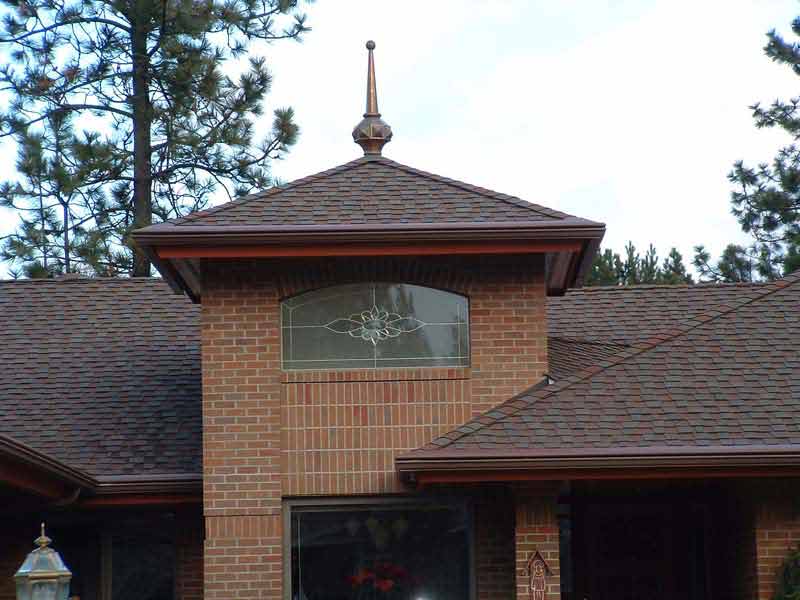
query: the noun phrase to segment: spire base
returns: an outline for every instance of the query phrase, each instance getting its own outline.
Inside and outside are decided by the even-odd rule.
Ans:
[[[391,127],[380,118],[380,114],[375,115],[366,115],[360,123],[353,130],[353,139],[363,150],[365,155],[381,155],[383,146],[392,139],[392,132]]]

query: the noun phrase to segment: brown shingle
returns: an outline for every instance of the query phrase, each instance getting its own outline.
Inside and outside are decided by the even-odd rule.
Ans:
[[[0,350],[0,432],[95,476],[143,473],[200,473],[201,453],[199,307],[175,294],[159,279],[81,279],[0,282],[0,308],[4,328]],[[549,298],[551,375],[560,380],[592,364],[602,363],[706,310],[717,311],[758,294],[763,286],[644,286],[625,288],[596,288],[569,292],[564,298]],[[684,364],[669,376],[681,383],[689,372],[704,372],[698,365]],[[568,418],[568,410],[553,412],[552,424]],[[663,371],[656,366],[645,377],[653,378]],[[732,367],[727,368],[728,377],[734,378]]]
[[[201,450],[200,359],[199,350],[198,308],[185,297],[173,295],[160,279],[75,279],[71,280],[25,280],[0,282],[0,313],[3,317],[2,344],[0,348],[0,432],[92,475],[114,475],[154,473],[199,473]]]
[[[455,451],[478,453],[489,450],[498,452],[551,449],[579,449],[732,446],[800,445],[800,350],[800,271],[780,281],[763,287],[740,288],[744,293],[726,298],[725,308],[709,303],[702,312],[689,315],[671,329],[647,333],[649,340],[632,340],[630,349],[619,353],[597,368],[583,370],[552,386],[539,387],[487,413],[431,444],[428,450],[440,455]]]
[[[548,297],[548,312],[549,334],[556,337],[591,342],[626,344],[644,340],[651,336],[680,324],[689,316],[713,308],[722,310],[743,298],[758,294],[764,285],[760,283],[734,284],[661,285],[642,285],[618,287],[592,287],[570,290],[562,297]]]
[[[516,198],[411,168],[382,157],[362,157],[332,169],[204,211],[198,212],[172,223],[178,225],[200,225],[219,226],[260,225],[264,226],[401,224],[406,223],[449,223],[535,221],[549,221],[565,219],[572,216]]]
[[[710,310],[724,310],[733,304],[758,293],[765,283],[738,283],[732,284],[664,285],[650,285],[591,287],[569,290],[562,296],[548,297],[549,375],[558,380],[587,367],[604,361],[634,344],[642,342],[678,326],[688,317]]]

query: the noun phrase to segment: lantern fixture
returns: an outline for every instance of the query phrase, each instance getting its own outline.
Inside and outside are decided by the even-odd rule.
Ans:
[[[46,536],[44,523],[41,524],[41,536],[34,541],[39,546],[29,554],[15,575],[17,600],[68,600],[70,582],[72,574],[67,568],[58,552],[49,546],[52,540]]]

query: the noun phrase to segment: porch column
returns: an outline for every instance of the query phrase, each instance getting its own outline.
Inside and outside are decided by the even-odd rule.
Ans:
[[[530,589],[530,578],[528,572],[528,562],[538,551],[551,571],[545,578],[546,588],[545,600],[559,600],[561,595],[560,586],[559,543],[559,529],[556,515],[557,493],[558,484],[548,483],[520,486],[515,491],[516,514],[515,533],[516,565],[516,600],[534,600],[533,593]]]

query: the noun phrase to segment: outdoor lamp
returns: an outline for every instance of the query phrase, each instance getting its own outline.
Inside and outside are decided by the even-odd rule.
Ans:
[[[17,600],[68,600],[69,586],[72,574],[67,568],[58,552],[48,546],[52,540],[45,535],[45,527],[42,523],[40,537],[34,541],[39,547],[28,554],[24,562],[15,575]]]

